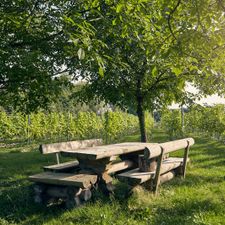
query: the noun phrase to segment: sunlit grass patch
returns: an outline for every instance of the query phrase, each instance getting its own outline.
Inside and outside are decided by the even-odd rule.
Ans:
[[[12,148],[0,152],[0,224],[6,225],[11,224],[21,224],[25,225],[36,224],[60,225],[75,224],[101,224],[105,225],[112,224],[145,225],[149,224],[156,225],[162,224],[169,225],[193,225],[197,224],[212,225],[223,225],[225,220],[225,166],[224,162],[225,154],[225,147],[222,143],[204,138],[199,137],[195,137],[196,143],[190,150],[190,162],[187,169],[187,175],[185,180],[178,177],[167,183],[162,185],[158,195],[154,195],[142,187],[135,188],[132,195],[129,195],[127,185],[116,180],[115,181],[117,188],[114,197],[107,197],[97,191],[93,195],[93,199],[84,206],[70,210],[66,210],[62,207],[58,206],[48,207],[33,203],[33,196],[32,185],[27,179],[28,176],[42,171],[42,166],[56,162],[54,156],[44,156],[39,153],[37,144],[31,151],[20,152],[22,148],[31,148],[31,146],[20,146],[18,153],[16,147],[13,147],[14,154],[11,152]],[[159,142],[168,141],[167,136],[161,131],[153,132],[153,137],[152,142]],[[123,141],[138,141],[139,135],[132,135]]]

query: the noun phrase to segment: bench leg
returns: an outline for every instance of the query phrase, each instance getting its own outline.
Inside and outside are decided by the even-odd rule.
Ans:
[[[35,194],[34,197],[34,201],[37,203],[41,203],[46,205],[57,204],[64,202],[67,209],[72,209],[70,208],[78,207],[87,201],[91,199],[92,195],[91,189],[89,188],[84,189],[75,187],[67,186],[48,185],[40,183],[36,183],[34,186],[34,190]]]
[[[38,203],[45,204],[47,200],[46,191],[46,185],[37,183],[35,183],[34,186],[34,202]]]
[[[99,175],[98,176],[98,180],[97,184],[92,185],[97,189],[97,188],[101,189],[104,194],[108,195],[113,194],[115,188],[113,184],[112,183],[112,178],[107,172],[109,168],[111,168],[112,163],[110,158],[103,158],[105,159],[95,160],[89,160],[87,165],[87,162],[82,160],[83,159],[78,159],[80,168],[81,168],[82,173],[95,174]]]
[[[157,161],[157,166],[155,176],[153,181],[152,182],[152,188],[154,193],[157,194],[159,183],[160,185],[160,182],[161,168],[164,155],[164,150],[162,147],[161,152],[161,153]]]
[[[100,177],[98,184],[98,186],[102,191],[105,195],[115,194],[114,193],[115,187],[112,183],[112,179],[113,180],[111,176],[108,174],[106,173],[108,172],[105,172],[101,174]]]
[[[90,189],[83,189],[80,195],[81,200],[85,202],[91,199],[92,195],[92,193]]]
[[[71,209],[75,207],[78,207],[85,203],[87,201],[91,199],[92,195],[92,193],[90,189],[84,189],[72,187],[68,187],[67,189],[67,193],[65,201],[65,205],[67,209]]]
[[[65,203],[67,209],[71,209],[75,207],[79,207],[81,204],[81,200],[79,195],[81,194],[82,190],[81,188],[69,187],[67,189],[67,194],[66,198]]]
[[[182,177],[185,178],[186,174],[186,170],[188,157],[190,146],[189,148],[189,143],[188,146],[185,148],[183,161],[182,170]]]

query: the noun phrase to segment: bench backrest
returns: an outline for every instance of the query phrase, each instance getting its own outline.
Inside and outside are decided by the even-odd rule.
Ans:
[[[88,139],[90,140],[85,140],[71,141],[58,143],[48,144],[44,144],[40,145],[39,149],[42,154],[45,154],[58,153],[63,150],[65,151],[67,150],[71,151],[83,148],[97,146],[102,144],[103,142],[103,140],[101,139]]]
[[[164,150],[164,154],[172,152],[185,148],[192,146],[194,143],[194,139],[192,138],[187,138],[183,139],[177,140],[174,141],[157,144],[150,147],[146,147],[144,151],[144,154],[145,158],[149,158],[148,159],[157,157],[161,155],[162,150]]]
[[[144,153],[144,165],[146,165],[146,169],[150,171],[155,168],[155,174],[152,188],[154,192],[157,192],[158,187],[160,182],[161,172],[163,159],[165,154],[176,151],[182,149],[184,149],[184,155],[182,165],[182,170],[180,173],[183,177],[184,178],[185,178],[187,162],[188,160],[188,155],[189,149],[194,143],[194,139],[192,138],[186,138],[184,139],[177,140],[175,141],[167,142],[155,145],[150,146],[145,148]],[[171,170],[165,174],[165,180],[164,181],[168,180],[174,177],[175,173],[175,172]],[[143,166],[142,165],[142,162],[140,159],[139,167]],[[154,163],[152,167],[150,167],[151,163],[151,159],[153,164]]]

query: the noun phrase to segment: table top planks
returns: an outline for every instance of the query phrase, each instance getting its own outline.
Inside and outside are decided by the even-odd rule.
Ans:
[[[106,145],[90,147],[79,149],[75,151],[64,151],[66,150],[61,151],[61,155],[73,156],[79,159],[94,160],[102,159],[104,158],[108,158],[112,156],[116,156],[124,154],[133,153],[137,151],[141,151],[145,149],[146,147],[150,148],[157,143],[150,143],[132,142],[124,142],[126,143],[122,143]]]

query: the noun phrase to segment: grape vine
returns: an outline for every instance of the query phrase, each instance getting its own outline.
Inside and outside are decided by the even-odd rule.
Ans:
[[[204,107],[197,105],[193,105],[184,115],[184,130],[186,135],[191,133],[203,135],[212,137],[218,140],[225,141],[225,105],[217,105],[209,107]],[[161,119],[161,127],[168,135],[171,139],[178,138],[182,137],[184,135],[182,130],[181,117],[181,110],[168,110],[163,112]]]
[[[69,112],[53,112],[49,113],[41,112],[33,113],[29,115],[25,115],[20,113],[13,113],[9,114],[2,110],[0,113],[0,128],[1,132],[0,141],[19,141],[30,140],[39,141],[46,140],[53,141],[70,140],[96,138],[103,138],[106,143],[114,142],[118,140],[123,136],[139,132],[139,125],[137,116],[120,111],[111,112],[111,111],[105,113],[100,116],[93,112],[80,112],[76,114]],[[153,120],[151,116],[148,116],[147,125],[146,125],[148,132],[151,132],[153,124]]]

